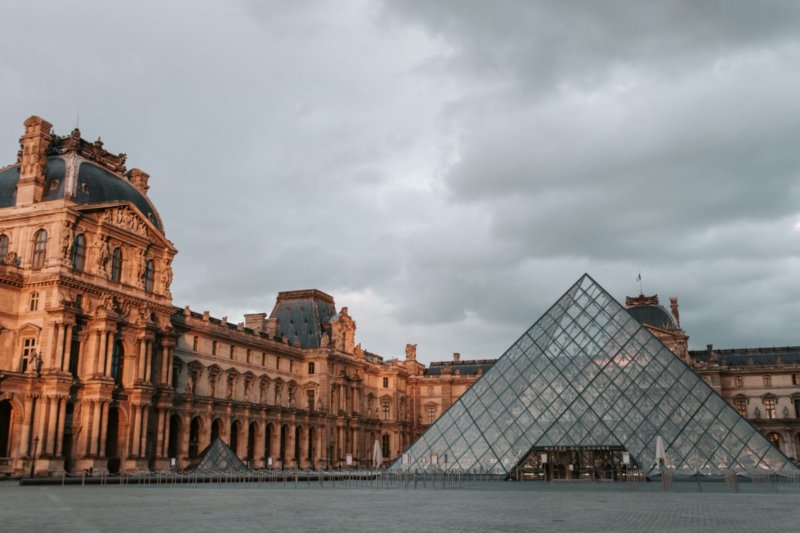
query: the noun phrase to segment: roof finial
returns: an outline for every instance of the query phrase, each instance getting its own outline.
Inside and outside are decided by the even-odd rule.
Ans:
[[[642,280],[641,268],[640,267],[636,280],[639,284],[640,288],[640,295],[644,295],[643,289]]]

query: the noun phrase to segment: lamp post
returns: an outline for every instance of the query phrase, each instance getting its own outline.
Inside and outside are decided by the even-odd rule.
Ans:
[[[34,445],[31,463],[31,467],[30,476],[32,479],[34,476],[34,472],[36,457],[38,446],[39,438],[37,434],[34,438]]]

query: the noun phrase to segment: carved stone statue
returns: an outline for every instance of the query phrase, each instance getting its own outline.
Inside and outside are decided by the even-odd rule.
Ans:
[[[406,356],[406,360],[415,361],[416,359],[416,349],[417,345],[415,344],[406,344],[405,352]]]
[[[97,235],[95,241],[94,245],[97,261],[98,272],[102,274],[107,274],[107,265],[109,261],[109,255],[108,244],[102,235]]]
[[[162,272],[162,280],[165,291],[168,291],[170,287],[173,280],[173,273],[170,261],[166,260]]]
[[[61,232],[62,248],[62,257],[69,260],[71,253],[74,241],[73,230],[69,222],[65,222]]]

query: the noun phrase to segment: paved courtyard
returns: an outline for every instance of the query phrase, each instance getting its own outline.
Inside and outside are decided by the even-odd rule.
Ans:
[[[0,487],[0,531],[24,531],[90,532],[95,531],[254,531],[350,531],[391,532],[426,531],[449,532],[480,531],[727,531],[800,531],[800,490],[782,485],[775,493],[759,485],[743,484],[738,494],[721,483],[676,483],[665,493],[656,482],[632,490],[621,484],[566,484],[485,482],[454,489],[352,488],[269,486],[253,484],[163,486],[71,486],[19,487],[16,482],[1,482]]]

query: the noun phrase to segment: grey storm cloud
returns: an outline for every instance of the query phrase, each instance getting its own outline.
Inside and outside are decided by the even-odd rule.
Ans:
[[[10,2],[2,6],[0,142],[1,164],[14,161],[22,120],[32,113],[48,118],[63,135],[79,121],[84,137],[102,136],[108,149],[127,152],[129,164],[151,172],[151,194],[180,253],[175,262],[174,302],[238,321],[243,313],[271,309],[277,291],[314,286],[332,293],[359,323],[358,337],[366,349],[389,356],[402,353],[405,342],[417,343],[422,360],[441,358],[456,350],[466,357],[496,357],[585,270],[620,299],[639,290],[634,280],[641,268],[645,292],[680,296],[682,321],[694,347],[796,344],[800,223],[800,107],[794,103],[800,88],[800,9],[795,2],[582,2],[480,1],[186,2]]]

